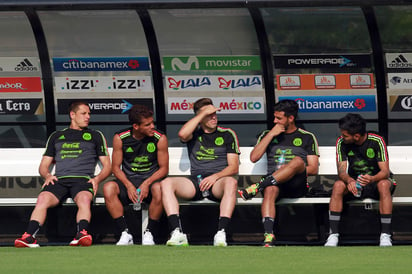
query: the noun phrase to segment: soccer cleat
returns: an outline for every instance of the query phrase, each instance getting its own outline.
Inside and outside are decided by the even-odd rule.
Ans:
[[[69,245],[72,246],[90,246],[92,243],[92,237],[84,228],[82,231],[78,232],[75,238],[71,241]]]
[[[330,234],[324,246],[329,247],[336,247],[338,245],[339,239],[339,234],[337,233],[333,233],[331,234]]]
[[[275,237],[273,233],[265,233],[264,236],[265,238],[263,244],[264,247],[270,247],[274,246],[274,243]]]
[[[171,236],[169,240],[167,241],[166,245],[169,246],[188,246],[188,243],[186,234],[182,233],[179,228],[176,228],[171,234]]]
[[[380,238],[380,244],[379,246],[383,247],[387,247],[392,246],[391,235],[386,233],[381,233]]]
[[[39,247],[39,244],[37,244],[37,240],[31,235],[26,232],[21,236],[23,237],[16,239],[14,245],[18,248],[22,248],[26,247],[31,248],[35,248]]]
[[[242,199],[245,200],[245,201],[250,199],[257,195],[259,191],[260,183],[256,183],[254,184],[253,184],[244,189],[240,190],[238,190],[238,192]]]
[[[117,245],[122,246],[129,245],[133,245],[133,236],[126,231],[123,231],[119,240],[116,244]]]
[[[225,229],[222,229],[217,232],[214,237],[214,246],[220,246],[224,247],[227,246],[226,238],[226,234],[224,230]]]
[[[143,235],[142,240],[142,245],[155,245],[154,239],[152,233],[148,230],[146,230]]]

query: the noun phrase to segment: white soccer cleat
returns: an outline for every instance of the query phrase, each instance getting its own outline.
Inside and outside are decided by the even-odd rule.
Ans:
[[[331,234],[330,234],[324,246],[331,247],[336,247],[338,245],[339,239],[339,234],[337,233],[333,233]]]
[[[123,231],[119,240],[116,244],[117,245],[122,246],[129,245],[133,245],[133,236],[126,231]]]
[[[153,236],[150,231],[146,230],[143,235],[142,240],[142,245],[155,245],[154,239]]]
[[[381,233],[380,238],[380,242],[379,246],[383,247],[387,247],[392,246],[391,235],[386,233]]]
[[[188,246],[187,236],[178,229],[180,228],[176,228],[171,234],[171,236],[169,240],[167,241],[166,245],[169,246]]]
[[[222,229],[217,232],[214,237],[214,246],[223,246],[223,247],[227,246],[226,238],[226,234],[224,230],[225,229]]]

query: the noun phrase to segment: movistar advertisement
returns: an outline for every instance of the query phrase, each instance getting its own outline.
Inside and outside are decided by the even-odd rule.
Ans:
[[[86,99],[80,99],[88,102],[92,115],[96,114],[101,115],[107,114],[114,115],[128,114],[129,111],[133,105],[138,104],[144,105],[153,110],[153,100],[150,98],[137,98],[115,99],[108,98],[106,99],[91,99],[93,98]],[[68,114],[68,105],[75,99],[58,99],[57,102],[58,114]]]
[[[308,112],[312,113],[323,112],[372,112],[376,111],[376,95],[340,95],[338,96],[281,96],[277,99],[281,100],[286,99],[290,99],[294,100],[298,103],[299,107],[299,112]]]
[[[163,58],[163,65],[165,71],[197,71],[202,70],[217,71],[224,70],[228,71],[232,70],[251,71],[260,71],[261,69],[260,56],[168,56]]]

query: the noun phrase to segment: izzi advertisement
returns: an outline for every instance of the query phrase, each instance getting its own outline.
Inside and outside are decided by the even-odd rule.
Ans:
[[[187,71],[210,70],[240,70],[245,71],[256,70],[260,71],[261,69],[260,56],[169,56],[163,58],[164,71]]]

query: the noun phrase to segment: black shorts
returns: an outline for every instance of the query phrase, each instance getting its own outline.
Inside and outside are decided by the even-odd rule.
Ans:
[[[61,178],[53,184],[50,184],[44,187],[41,191],[46,191],[51,193],[56,196],[59,200],[61,202],[70,197],[70,198],[74,199],[77,194],[82,191],[87,191],[94,195],[93,185],[90,183],[88,178]]]
[[[356,200],[360,200],[365,198],[369,198],[377,200],[381,199],[380,198],[379,192],[377,186],[377,182],[375,182],[365,186],[362,188],[362,192],[360,197],[355,197],[352,192],[348,192],[344,197],[344,201]],[[392,196],[396,188],[396,180],[391,177],[387,179],[391,182],[391,186],[390,190]]]
[[[199,185],[197,181],[197,176],[191,175],[188,179],[192,182],[196,190],[195,196],[190,200],[195,201],[204,199],[203,195],[202,197],[202,193],[200,190]],[[212,192],[213,185],[210,189],[209,187],[209,196],[206,198],[212,201],[218,202],[222,201],[214,196]]]
[[[279,190],[279,196],[278,194],[277,200],[278,200],[282,198],[295,198],[304,197],[306,194],[308,190],[307,177],[306,172],[304,172],[294,176],[291,180],[287,181],[288,182],[278,184]]]
[[[119,195],[119,199],[121,202],[123,206],[133,203],[129,198],[128,195],[127,189],[123,183],[119,180],[116,179],[115,182],[118,184],[120,192]],[[129,179],[133,184],[137,189],[142,183],[143,183],[146,178],[142,178],[130,179],[129,177]],[[155,182],[149,186],[149,191],[148,196],[142,201],[146,203],[146,204],[150,204],[150,203],[152,199],[151,191],[150,191],[153,184],[159,182]]]

